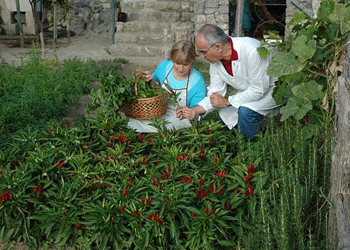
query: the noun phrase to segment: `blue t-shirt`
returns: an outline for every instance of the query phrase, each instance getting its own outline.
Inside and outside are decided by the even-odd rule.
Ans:
[[[193,107],[205,97],[205,90],[206,88],[204,79],[200,73],[193,67],[192,67],[187,93],[187,107]],[[160,84],[162,85],[167,75],[168,75],[168,83],[171,88],[176,89],[186,88],[188,78],[182,80],[178,80],[174,78],[172,69],[174,65],[172,61],[166,60],[159,64],[153,74],[154,79]],[[171,69],[170,75],[168,74]]]

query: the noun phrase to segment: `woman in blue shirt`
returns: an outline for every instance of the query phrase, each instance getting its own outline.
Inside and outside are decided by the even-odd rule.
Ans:
[[[165,87],[164,82],[178,95],[178,104],[183,107],[192,107],[194,106],[205,97],[205,83],[202,76],[193,66],[196,56],[196,52],[194,44],[188,41],[180,41],[174,44],[170,52],[170,60],[166,60],[160,63],[152,75],[145,73],[145,80],[148,81],[154,79],[160,86]],[[157,119],[165,119],[168,123],[166,128],[176,130],[181,128],[190,127],[192,123],[187,119],[181,120],[176,117],[175,107],[170,103],[167,112],[167,113]],[[157,132],[157,129],[151,125],[149,120],[139,120],[131,118],[129,119],[128,126],[134,129],[138,132]]]

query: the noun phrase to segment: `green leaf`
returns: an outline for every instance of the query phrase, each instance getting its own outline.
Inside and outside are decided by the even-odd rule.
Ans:
[[[175,234],[176,230],[174,221],[171,221],[170,226],[170,234],[172,239],[176,238],[175,237]]]
[[[286,106],[282,107],[280,111],[282,115],[281,120],[282,121],[286,120],[287,119],[292,116],[293,116],[298,120],[302,119],[307,113],[308,111],[312,110],[312,104],[310,100],[296,97],[291,97],[288,101]]]
[[[263,46],[257,48],[257,52],[258,52],[261,58],[265,60],[270,54],[271,53],[270,50],[269,50],[265,47],[261,47]]]
[[[303,35],[302,36],[298,36],[293,43],[292,48],[292,49],[296,56],[297,55],[302,63],[306,61],[308,59],[312,58],[316,50],[316,41],[314,40],[313,39],[308,41],[307,37]]]
[[[287,93],[290,93],[289,96],[289,97],[291,96],[291,90],[289,86],[290,85],[285,82],[281,82],[283,83],[279,83],[277,87],[276,85],[276,89],[275,87],[272,95],[276,103],[277,104],[281,104],[283,103],[285,98],[287,97]]]
[[[307,20],[307,15],[306,17],[305,13],[301,12],[295,12],[293,15],[293,17],[291,21],[289,22],[287,26],[290,27],[295,25],[295,24],[303,22],[306,18]]]
[[[232,246],[236,245],[234,244],[236,243],[225,240],[219,240],[218,243],[222,246],[228,247]]]
[[[323,0],[322,2],[321,0],[320,6],[318,10],[317,15],[318,19],[325,21],[327,21],[329,17],[333,11],[334,9],[334,5],[335,1],[331,0]]]
[[[300,68],[299,63],[296,59],[293,53],[289,52],[276,52],[268,67],[267,72],[268,75],[275,77],[279,77],[285,75],[292,74],[300,71],[303,67]]]
[[[323,98],[324,94],[321,90],[322,88],[322,86],[317,83],[317,82],[313,80],[311,81],[302,83],[302,84],[295,86],[292,90],[294,96],[301,98],[305,98],[311,100],[318,100]]]

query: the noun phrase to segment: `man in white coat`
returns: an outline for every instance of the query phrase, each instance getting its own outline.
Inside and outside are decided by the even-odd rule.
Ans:
[[[181,119],[195,119],[198,115],[208,113],[216,108],[220,108],[219,114],[222,120],[230,130],[238,124],[238,130],[243,134],[246,139],[254,139],[261,126],[260,121],[262,117],[267,115],[277,107],[272,95],[275,80],[278,80],[267,75],[266,71],[272,54],[266,59],[261,58],[257,50],[260,45],[260,41],[249,37],[228,37],[223,30],[214,25],[205,24],[198,32],[195,38],[195,44],[201,58],[210,62],[210,84],[205,98],[192,108],[182,107],[177,107],[177,116]],[[226,99],[227,84],[233,87],[237,91]]]

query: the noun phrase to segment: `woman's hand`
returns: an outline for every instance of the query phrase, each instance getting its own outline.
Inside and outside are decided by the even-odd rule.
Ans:
[[[181,120],[185,119],[184,118],[183,113],[183,107],[182,107],[178,105],[176,108],[176,117]]]
[[[142,74],[143,79],[147,82],[151,81],[153,79],[153,75],[148,71],[143,71]]]
[[[194,120],[197,116],[197,114],[195,110],[196,109],[190,108],[184,107],[186,108],[182,108],[182,113],[183,117],[190,120]]]

